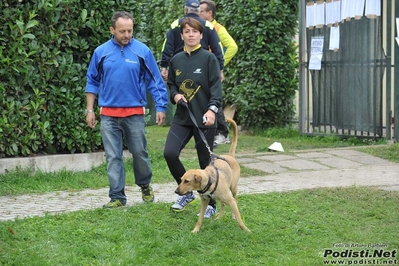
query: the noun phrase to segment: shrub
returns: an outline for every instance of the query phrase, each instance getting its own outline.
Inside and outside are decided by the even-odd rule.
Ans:
[[[252,128],[257,127],[263,129],[270,127],[284,125],[294,116],[294,103],[295,91],[298,87],[298,78],[297,74],[298,61],[294,39],[296,33],[298,17],[298,2],[285,0],[259,1],[237,1],[222,0],[220,4],[218,21],[224,23],[229,32],[235,39],[239,48],[238,52],[226,69],[226,81],[224,85],[225,95],[225,101],[234,104],[238,111],[236,119],[240,124]]]
[[[0,135],[0,157],[27,156],[45,153],[72,153],[91,152],[102,148],[100,129],[90,130],[86,125],[84,112],[85,106],[85,77],[88,64],[93,50],[111,37],[109,30],[110,18],[113,12],[119,10],[131,11],[135,19],[134,37],[148,45],[159,60],[167,29],[173,20],[183,15],[183,2],[169,1],[100,0],[96,1],[64,0],[42,0],[38,1],[26,0],[3,0],[0,15]],[[262,128],[283,125],[290,119],[293,113],[293,99],[297,83],[296,71],[297,63],[296,53],[293,41],[297,20],[298,2],[293,0],[251,1],[233,1],[221,0],[216,2],[218,6],[217,20],[225,25],[239,46],[239,52],[226,69],[225,102],[233,103],[238,109],[236,120],[243,125]]]

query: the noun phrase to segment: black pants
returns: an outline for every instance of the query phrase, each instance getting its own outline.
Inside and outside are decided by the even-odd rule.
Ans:
[[[228,126],[224,115],[223,110],[222,108],[219,108],[217,115],[216,113],[217,127],[216,134],[220,134],[227,138],[229,133]]]
[[[178,184],[182,183],[181,182],[181,177],[185,174],[186,170],[179,157],[182,150],[194,135],[195,147],[197,151],[197,155],[199,163],[201,169],[205,169],[209,165],[210,161],[210,154],[199,133],[199,130],[194,126],[183,126],[172,122],[166,141],[164,151],[164,157],[167,163],[170,172]],[[213,146],[216,129],[213,128],[200,129],[204,134],[210,148],[213,152]],[[215,207],[215,202],[212,198],[208,205]]]

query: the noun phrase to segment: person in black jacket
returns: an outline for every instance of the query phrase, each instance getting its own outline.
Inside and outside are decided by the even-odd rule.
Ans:
[[[216,129],[216,114],[221,105],[222,93],[221,81],[219,72],[220,68],[217,58],[207,50],[201,48],[200,40],[203,35],[203,28],[202,23],[193,18],[187,17],[182,20],[180,25],[181,37],[184,41],[184,51],[177,54],[170,60],[170,66],[167,83],[170,90],[170,100],[172,104],[177,104],[176,110],[166,141],[164,151],[164,156],[170,171],[178,184],[181,184],[181,178],[186,171],[184,166],[179,158],[180,153],[193,136],[194,137],[200,168],[204,169],[210,164],[210,152],[200,134],[201,130],[211,151],[213,150],[213,146]],[[176,203],[171,207],[172,211],[179,212],[183,211],[187,205],[196,199],[192,191],[187,194],[182,196],[178,196]],[[212,198],[205,212],[205,218],[211,218],[216,212],[216,203]],[[193,116],[190,116],[189,109]]]
[[[160,68],[162,76],[167,81],[168,73],[168,69],[170,60],[173,56],[179,52],[183,51],[184,43],[181,37],[180,25],[184,17],[194,18],[200,22],[203,26],[203,36],[200,42],[203,48],[207,50],[211,50],[213,54],[217,57],[219,63],[221,80],[222,81],[224,80],[224,76],[223,71],[224,65],[223,48],[213,24],[208,21],[203,19],[199,16],[200,12],[200,2],[197,0],[187,0],[185,4],[184,9],[185,16],[174,21],[171,25],[167,33],[166,38],[163,45],[162,52],[162,57],[160,63],[161,68]]]

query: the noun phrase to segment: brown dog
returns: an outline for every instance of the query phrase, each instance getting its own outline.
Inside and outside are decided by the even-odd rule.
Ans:
[[[205,211],[209,202],[210,198],[221,201],[221,206],[220,211],[217,217],[218,219],[223,216],[226,203],[231,207],[233,219],[236,218],[237,221],[240,228],[246,231],[250,232],[243,222],[240,215],[237,204],[237,188],[240,175],[240,166],[234,157],[238,138],[238,134],[237,125],[234,120],[228,119],[225,120],[233,126],[233,140],[228,154],[215,157],[213,165],[212,163],[204,169],[195,169],[189,170],[183,175],[182,180],[175,192],[180,195],[184,195],[190,191],[198,190],[201,198],[201,211],[197,222],[192,232],[195,233],[199,232],[204,216]]]

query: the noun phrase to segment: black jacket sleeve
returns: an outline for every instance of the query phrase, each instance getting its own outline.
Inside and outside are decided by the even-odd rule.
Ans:
[[[162,67],[168,67],[169,65],[170,60],[174,53],[173,45],[174,43],[174,38],[173,29],[170,28],[167,33],[164,43],[162,51],[162,55],[160,65]]]
[[[222,86],[220,78],[220,69],[218,66],[218,62],[217,62],[215,57],[210,57],[208,64],[208,75],[209,79],[208,82],[209,90],[211,95],[210,99],[208,103],[208,108],[213,105],[217,107],[217,108],[221,108],[222,94]]]

